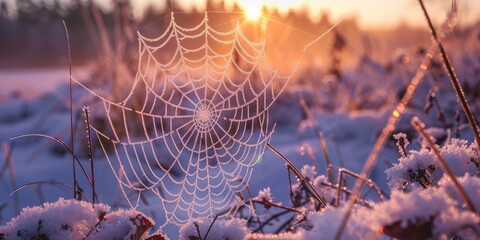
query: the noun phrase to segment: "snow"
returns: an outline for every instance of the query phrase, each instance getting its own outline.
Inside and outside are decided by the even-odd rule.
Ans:
[[[126,210],[121,209],[116,211],[108,213],[104,218],[106,219],[100,222],[93,232],[89,235],[90,239],[129,239],[135,236],[141,236],[136,232],[144,230],[144,231],[155,224],[154,220],[147,217],[143,214],[137,211],[132,209]]]
[[[56,203],[45,203],[41,206],[27,207],[23,209],[19,216],[13,219],[4,226],[0,227],[0,232],[4,233],[8,239],[21,239],[42,238],[39,236],[48,236],[52,239],[82,239],[91,231],[90,227],[96,224],[102,212],[108,212],[110,207],[98,203],[94,209],[91,204],[87,202],[71,200],[67,200],[60,198]]]
[[[416,189],[408,193],[404,193],[397,191],[393,191],[390,200],[375,205],[372,214],[376,216],[374,220],[382,226],[388,226],[397,222],[401,222],[401,227],[407,228],[410,224],[433,221],[433,233],[437,234],[457,232],[462,232],[465,226],[474,226],[478,223],[480,219],[478,215],[465,208],[464,201],[459,195],[458,190],[454,186],[448,176],[444,176],[439,182],[439,186],[425,189]],[[460,183],[474,202],[477,207],[479,203],[480,181],[479,177],[471,177],[468,173],[464,176],[459,178]]]
[[[198,230],[194,223],[195,222],[190,221],[184,225],[180,229],[179,240],[188,240],[196,237],[200,239],[216,239],[220,240],[239,239],[243,239],[248,235],[248,231],[243,220],[236,218],[228,220],[216,220],[212,226],[212,220],[199,221],[197,222]],[[206,238],[205,236],[208,231],[208,235]],[[200,233],[200,237],[199,238],[198,229]],[[211,227],[210,231],[207,230]]]
[[[63,199],[73,196],[71,189],[52,184],[34,184],[17,192],[12,196],[8,195],[18,186],[36,181],[52,181],[72,184],[71,156],[57,143],[36,136],[10,140],[14,136],[31,133],[43,133],[55,136],[69,144],[68,87],[57,84],[67,79],[66,71],[48,70],[42,73],[33,71],[0,73],[0,143],[12,151],[13,172],[9,171],[2,152],[0,159],[0,233],[12,239],[39,237],[45,234],[54,239],[82,239],[86,236],[98,239],[128,238],[141,233],[152,225],[152,230],[157,230],[165,220],[162,207],[153,195],[131,196],[141,201],[137,209],[121,209],[128,207],[110,167],[96,145],[95,154],[96,192],[102,204],[96,204],[94,209],[89,202]],[[203,220],[197,222],[203,238],[211,225],[208,239],[333,239],[347,205],[342,195],[339,208],[333,205],[337,197],[336,178],[340,167],[359,173],[392,108],[389,104],[395,100],[395,93],[385,91],[394,87],[400,92],[397,82],[386,81],[400,77],[402,69],[395,69],[396,76],[387,76],[383,69],[370,68],[348,74],[336,94],[328,93],[327,86],[335,85],[336,79],[330,79],[327,84],[318,85],[319,92],[309,87],[288,89],[271,108],[271,117],[277,126],[270,142],[292,161],[329,204],[326,208],[318,210],[312,196],[302,195],[305,204],[296,208],[297,212],[280,217],[264,228],[266,234],[249,232],[255,227],[248,219],[259,219],[264,222],[279,210],[273,207],[250,209],[247,221],[229,215],[225,218]],[[386,193],[386,200],[382,202],[367,196],[368,208],[358,203],[355,207],[341,239],[386,239],[394,228],[409,232],[418,227],[434,238],[452,237],[443,234],[454,234],[464,239],[479,239],[471,227],[478,227],[480,204],[480,161],[479,150],[470,130],[464,127],[460,129],[460,139],[451,138],[452,133],[436,120],[436,109],[432,108],[429,114],[423,115],[422,110],[430,85],[424,84],[400,121],[394,135],[380,154],[378,163],[369,177]],[[254,194],[254,200],[263,201],[285,207],[291,207],[290,188],[298,195],[302,188],[292,173],[292,187],[289,183],[285,162],[268,149],[255,166],[248,186]],[[416,115],[423,116],[429,134],[436,138],[441,156],[445,159],[477,209],[476,213],[471,212],[451,180],[444,172],[435,156],[422,139],[417,139],[410,125],[410,117]],[[302,97],[313,110],[313,120],[324,136],[333,167],[333,183],[328,180],[324,156],[311,121],[307,121],[298,102]],[[187,239],[198,236],[196,225],[191,221],[181,228],[169,225],[159,230],[173,239]],[[447,117],[452,117],[457,108],[455,95],[440,81],[437,95]],[[82,164],[88,166],[83,121],[78,118],[76,150]],[[300,222],[290,233],[269,234],[289,217]],[[74,87],[74,109],[78,111],[85,105],[86,94]],[[79,183],[89,199],[92,191],[84,176],[78,172]],[[397,60],[403,61],[402,67],[416,69],[412,62],[403,62],[407,56],[402,52]],[[474,79],[469,75],[462,65],[459,72],[466,79]],[[306,158],[301,150],[307,146],[313,153]],[[347,178],[345,188],[350,191],[354,179]],[[341,92],[349,85],[357,86],[351,92]],[[370,66],[383,67],[371,59],[367,59]],[[27,86],[17,80],[25,78],[32,82]],[[391,167],[381,164],[386,159],[394,163]],[[478,109],[478,99],[473,99],[472,107]],[[408,146],[407,154],[397,148]],[[5,81],[17,81],[18,86],[9,83]],[[162,145],[157,151],[166,151]],[[403,76],[399,81],[409,81]],[[317,78],[304,80],[313,82]]]
[[[53,203],[45,203],[41,206],[29,207],[22,209],[20,215],[14,218],[4,226],[0,226],[0,233],[3,233],[6,239],[50,239],[55,240],[74,239],[130,239],[140,232],[139,237],[147,229],[154,224],[153,219],[146,217],[141,213],[135,210],[118,210],[110,213],[110,206],[103,204],[97,204],[93,207],[91,203],[85,201],[67,200],[61,198]]]
[[[315,177],[313,181],[313,185],[318,193],[325,198],[325,199],[328,203],[332,203],[336,198],[336,189],[329,187],[328,187],[323,184],[328,183],[327,177],[324,175],[320,175],[316,177]]]
[[[308,215],[304,228],[300,229],[301,237],[300,239],[312,239],[327,240],[334,239],[336,232],[347,208],[343,207],[335,208],[330,206],[319,212],[315,212]],[[374,217],[364,207],[359,207],[354,210],[351,218],[341,239],[379,239],[380,235],[378,230],[380,227],[371,221]]]
[[[301,170],[301,172],[305,178],[310,179],[310,180],[315,179],[315,178],[317,174],[315,167],[316,166],[304,165]]]
[[[32,100],[46,93],[55,91],[62,83],[68,83],[69,73],[68,68],[53,68],[49,69],[13,69],[9,70],[3,69],[0,70],[0,84],[3,88],[0,88],[0,101],[7,99],[13,96],[17,96],[25,100]],[[73,75],[78,78],[84,78],[87,76],[89,67],[82,67],[80,68],[73,68]]]
[[[423,147],[420,151],[414,150],[409,151],[408,156],[403,156],[399,159],[399,163],[396,163],[390,168],[385,171],[389,180],[388,184],[391,188],[400,189],[405,182],[412,182],[415,187],[419,187],[409,175],[409,171],[416,173],[427,170],[431,166],[435,167],[431,174],[432,178],[431,180],[434,185],[443,177],[443,171],[440,164],[432,151]],[[480,157],[475,143],[468,145],[466,140],[452,139],[450,142],[439,148],[440,154],[445,160],[452,170],[455,175],[461,176],[465,173],[469,173],[472,175],[476,175],[478,171],[475,161],[479,161]]]
[[[260,201],[273,202],[273,197],[271,196],[271,192],[270,187],[267,187],[267,188],[260,190],[258,194],[254,199]]]
[[[428,221],[432,217],[437,215],[449,206],[455,203],[452,199],[446,197],[444,193],[431,188],[423,190],[419,189],[406,194],[396,191],[392,192],[390,200],[376,205],[375,210],[377,216],[377,220],[381,226],[387,226],[401,220],[402,227],[406,227],[410,221]]]
[[[468,173],[467,172],[464,176],[457,178],[460,184],[465,190],[467,194],[472,201],[475,208],[478,212],[480,209],[480,178],[473,176]],[[463,198],[460,196],[459,192],[456,188],[453,183],[448,176],[444,176],[439,182],[439,185],[443,187],[446,192],[450,197],[458,202],[463,202]]]

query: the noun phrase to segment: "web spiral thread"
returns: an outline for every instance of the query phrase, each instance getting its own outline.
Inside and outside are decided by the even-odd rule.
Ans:
[[[99,99],[102,111],[105,116],[103,124],[91,124],[94,132],[129,204],[133,207],[138,207],[141,196],[149,190],[161,200],[165,211],[165,223],[183,224],[190,219],[212,217],[234,205],[244,204],[237,194],[244,189],[252,174],[252,167],[262,155],[274,129],[274,125],[269,118],[269,109],[292,75],[280,76],[268,64],[265,52],[265,42],[251,42],[243,33],[239,23],[229,31],[219,31],[209,26],[207,13],[198,25],[188,28],[177,25],[173,12],[170,22],[164,33],[156,38],[148,38],[138,33],[139,49],[139,58],[137,74],[128,94],[122,101],[115,102],[83,86]]]

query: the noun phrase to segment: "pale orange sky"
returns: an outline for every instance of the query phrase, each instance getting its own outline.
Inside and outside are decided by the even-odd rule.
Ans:
[[[344,16],[357,16],[360,26],[368,28],[388,28],[403,23],[416,26],[424,26],[424,19],[417,0],[225,0],[227,7],[232,6],[233,2],[239,2],[241,6],[253,3],[263,2],[268,8],[278,8],[281,13],[287,13],[289,9],[300,9],[305,8],[313,19],[318,18],[322,12],[328,12],[334,22]],[[480,0],[463,0],[459,2],[459,25],[466,24],[480,20]],[[434,20],[438,22],[443,20],[451,2],[447,0],[424,0]],[[130,0],[133,4],[135,16],[139,16],[143,10],[153,5],[159,9],[163,8],[168,0]],[[180,5],[188,10],[193,8],[202,9],[205,5],[205,0],[172,0],[175,4]],[[93,0],[108,9],[113,0]],[[13,6],[16,0],[5,0],[9,6]],[[72,0],[60,0],[60,2],[69,2]]]

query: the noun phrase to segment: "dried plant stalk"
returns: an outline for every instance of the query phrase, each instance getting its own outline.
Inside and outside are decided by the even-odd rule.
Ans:
[[[68,29],[64,20],[62,20],[66,36],[67,45],[68,49],[69,74],[69,100],[70,106],[69,104],[70,110],[69,108],[70,114],[70,128],[71,140],[72,160],[72,167],[73,183],[74,199],[77,199],[77,188],[78,188],[77,184],[75,158],[74,134],[73,113],[73,104],[72,83],[72,64],[71,57],[70,38],[69,34]]]
[[[319,141],[326,164],[327,170],[327,177],[329,182],[333,182],[333,176],[331,160],[330,159],[327,146],[326,141],[315,120],[312,113],[306,104],[304,99],[300,99],[300,104],[308,119],[314,131],[316,136]]]
[[[386,125],[377,139],[372,150],[365,163],[360,175],[363,178],[367,178],[376,162],[379,153],[383,148],[391,133],[395,129],[400,117],[403,113],[407,105],[410,101],[415,91],[428,69],[432,59],[436,52],[437,47],[434,45],[430,47],[415,75],[408,86],[406,91],[399,103],[398,103],[390,116]],[[340,226],[335,236],[336,240],[340,239],[352,212],[356,200],[364,182],[359,178],[354,185],[353,194],[349,200],[345,214],[341,221]],[[453,26],[451,23],[455,15],[450,13],[449,17],[443,25],[442,30],[446,33],[450,32]],[[452,10],[456,12],[456,9]]]
[[[340,239],[349,218],[355,202],[358,197],[358,195],[364,182],[361,178],[367,179],[376,162],[379,153],[383,147],[394,129],[395,129],[400,117],[405,110],[405,107],[411,99],[417,87],[423,78],[434,55],[436,49],[432,47],[425,56],[417,72],[407,88],[406,92],[390,116],[386,125],[377,139],[371,152],[361,172],[360,177],[355,183],[353,190],[353,194],[350,198],[347,206],[347,210],[341,222],[336,234],[335,239],[338,240]]]
[[[326,201],[315,189],[309,182],[293,164],[293,163],[280,152],[274,147],[269,143],[267,143],[267,146],[276,154],[280,157],[286,162],[288,166],[303,183],[315,198],[322,206],[323,207],[327,206],[327,202]]]
[[[342,187],[342,183],[344,179],[344,175],[346,174],[359,180],[361,180],[365,183],[372,189],[374,190],[378,197],[380,201],[384,201],[384,198],[381,191],[372,180],[364,178],[363,178],[359,175],[344,168],[341,168],[337,171],[339,172],[338,177],[337,193],[337,197],[335,202],[335,206],[339,208],[340,199],[340,195]]]
[[[88,153],[89,160],[90,164],[91,182],[92,194],[92,207],[94,207],[95,201],[96,198],[98,203],[98,201],[95,188],[95,180],[94,165],[93,148],[93,144],[91,136],[90,126],[89,113],[89,109],[86,107],[83,108],[85,119],[86,131],[87,135]]]
[[[480,149],[480,133],[474,116],[473,115],[463,90],[461,86],[450,61],[434,27],[432,23],[427,10],[423,2],[423,0],[419,0],[422,10],[424,14],[430,30],[432,35],[432,39],[440,51],[440,55],[442,59],[444,68],[448,75],[456,94],[459,101],[464,111],[470,125],[474,133],[478,148]],[[454,5],[457,1],[453,1]]]

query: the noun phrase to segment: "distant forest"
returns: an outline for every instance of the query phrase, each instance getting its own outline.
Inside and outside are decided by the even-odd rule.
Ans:
[[[101,57],[107,58],[113,54],[134,54],[137,49],[136,37],[136,31],[152,36],[158,36],[168,23],[172,7],[169,0],[165,9],[155,11],[154,8],[149,8],[142,19],[134,19],[131,6],[129,0],[114,0],[113,11],[105,11],[90,1],[74,1],[69,4],[61,4],[59,0],[49,1],[47,5],[44,1],[22,0],[17,0],[17,6],[14,20],[7,14],[13,10],[8,8],[5,2],[0,0],[0,68],[45,67],[65,66],[68,57],[64,26],[61,20],[65,20],[70,36],[73,65],[84,65],[92,62]],[[311,22],[305,9],[298,12],[291,12],[286,16],[282,16],[275,10],[263,9],[265,15],[274,20],[269,22],[269,30],[270,38],[277,41],[275,48],[285,52],[289,51],[294,52],[293,48],[301,48],[331,27],[334,23],[329,18],[328,14],[324,13],[318,22]],[[351,59],[358,59],[359,55],[370,54],[378,59],[389,58],[388,54],[383,56],[385,49],[381,49],[382,43],[377,39],[371,39],[359,30],[355,17],[347,17],[335,31],[338,34],[330,34],[312,49],[316,57],[328,57],[334,42],[334,37],[340,34],[345,40],[350,53],[357,54]],[[404,26],[401,34],[392,33],[388,34],[369,34],[375,38],[381,37],[383,42],[388,42],[388,48],[394,49],[407,42],[425,42],[429,41],[428,33],[424,31],[420,34],[405,34],[406,31],[417,31]],[[237,6],[227,14],[223,2],[217,2],[207,1],[206,10],[214,16],[208,23],[231,22],[242,17],[240,6]],[[178,6],[173,6],[174,10],[190,16],[184,18],[184,24],[191,25],[203,17],[203,9],[199,12],[183,13]],[[276,36],[286,35],[280,42]],[[284,34],[288,26],[289,34]]]
[[[113,0],[114,6],[112,11],[105,11],[91,1],[74,1],[68,4],[62,4],[59,0],[49,1],[17,0],[14,20],[8,16],[12,9],[8,9],[6,2],[0,1],[0,64],[0,68],[23,67],[36,67],[63,66],[67,60],[67,47],[64,27],[61,20],[65,20],[70,36],[73,60],[74,65],[82,65],[90,62],[99,56],[104,56],[115,51],[117,47],[127,48],[131,45],[136,46],[136,31],[140,29],[142,33],[149,32],[158,35],[169,20],[168,16],[172,8],[169,0],[164,10],[155,10],[150,7],[141,19],[133,19],[129,0]],[[309,21],[306,13],[291,13],[286,17],[282,17],[276,12],[272,12],[271,15],[285,22],[294,20],[301,24],[298,28],[309,29],[320,29]],[[241,17],[241,9],[236,5],[230,15],[226,16],[223,2],[216,2],[208,1],[206,7],[207,11],[224,13],[221,18],[231,20],[232,16],[237,18]],[[203,9],[202,12],[193,12],[188,14],[199,18],[203,17]],[[324,29],[330,25],[327,21],[323,21]],[[196,17],[188,16],[189,21],[194,22]],[[180,10],[178,6],[173,6],[174,10]]]

